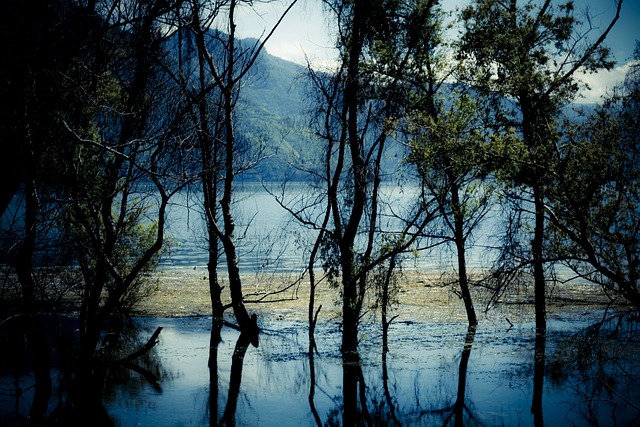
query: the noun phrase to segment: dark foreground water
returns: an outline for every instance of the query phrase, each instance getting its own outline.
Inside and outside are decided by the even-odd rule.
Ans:
[[[239,333],[226,327],[209,370],[211,318],[135,319],[128,334],[132,347],[144,342],[159,325],[163,327],[158,343],[147,355],[134,361],[136,366],[110,366],[101,388],[103,408],[96,415],[103,425],[130,426],[205,426],[209,425],[276,426],[343,425],[354,420],[361,425],[552,425],[640,425],[640,334],[637,321],[616,317],[596,327],[580,316],[551,319],[542,357],[535,358],[536,338],[533,324],[522,323],[510,328],[506,322],[483,322],[472,338],[463,324],[431,324],[395,321],[391,326],[388,352],[383,353],[380,329],[374,322],[363,326],[359,362],[344,361],[339,350],[340,332],[338,324],[324,323],[317,330],[317,350],[310,359],[306,325],[279,319],[262,318],[259,346],[237,347]],[[34,397],[34,379],[28,359],[3,329],[2,365],[0,371],[0,425],[26,425]],[[73,406],[71,363],[61,351],[53,353],[53,383],[47,410],[51,424],[66,419],[60,415]],[[534,381],[542,387],[535,390],[542,402],[541,411],[532,411]],[[73,325],[72,320],[50,320],[56,331]],[[535,370],[535,361],[543,362],[544,371]]]

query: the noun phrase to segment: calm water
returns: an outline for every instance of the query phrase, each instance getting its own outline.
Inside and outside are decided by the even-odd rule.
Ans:
[[[281,273],[300,272],[307,264],[308,251],[312,248],[316,233],[302,226],[258,183],[246,183],[235,191],[237,202],[234,206],[238,255],[241,271],[247,273]],[[205,267],[208,262],[206,228],[200,208],[201,192],[181,192],[175,196],[168,212],[168,234],[173,243],[171,251],[162,261],[163,266],[190,266]],[[385,187],[381,199],[380,228],[387,231],[398,230],[398,221],[393,215],[403,215],[415,207],[418,189],[390,185]],[[496,215],[489,215],[485,223],[474,232],[473,247],[469,249],[467,266],[473,270],[490,266],[493,254],[491,248],[498,244],[500,229],[496,211]],[[444,244],[430,253],[422,252],[418,258],[409,253],[405,258],[405,265],[421,269],[433,268],[442,269],[454,265],[453,252]],[[288,186],[284,198],[276,186],[266,186],[294,210],[298,210],[304,205],[310,205],[315,200],[306,184],[294,183]],[[317,223],[321,223],[322,206],[318,205],[307,213]]]
[[[258,348],[248,346],[240,365],[232,360],[238,333],[224,327],[222,343],[218,347],[217,369],[208,370],[210,318],[182,318],[178,319],[135,319],[135,331],[141,341],[146,340],[157,326],[164,326],[158,344],[147,357],[137,360],[137,364],[155,375],[158,382],[150,382],[134,371],[118,366],[109,370],[104,387],[103,405],[110,420],[115,426],[189,426],[218,425],[221,420],[240,426],[315,426],[314,409],[321,425],[341,425],[347,369],[338,351],[340,334],[338,325],[330,323],[320,325],[312,380],[305,325],[289,322],[285,319],[260,318],[262,330]],[[483,322],[478,329],[469,352],[466,373],[461,370],[466,327],[459,324],[422,324],[398,320],[392,325],[386,363],[382,363],[380,332],[375,324],[366,324],[360,351],[363,394],[358,393],[357,404],[365,425],[454,425],[454,405],[462,376],[467,379],[462,414],[465,425],[533,425],[531,406],[533,392],[534,324],[519,324],[510,329],[496,319]],[[640,367],[637,362],[640,340],[637,323],[612,321],[604,324],[597,334],[583,319],[551,318],[547,342],[543,394],[543,417],[547,425],[636,425],[640,420]],[[26,418],[33,395],[33,379],[27,374],[16,375],[7,365],[0,376],[0,425],[20,425],[20,416]],[[54,386],[49,412],[69,403],[63,373],[54,369]],[[18,383],[24,393],[18,398],[12,392]],[[242,371],[232,382],[232,366]],[[313,406],[308,402],[312,384],[314,388]],[[218,378],[211,379],[211,372],[217,372]]]

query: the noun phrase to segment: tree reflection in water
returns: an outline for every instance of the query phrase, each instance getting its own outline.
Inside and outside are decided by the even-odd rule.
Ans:
[[[208,412],[206,416],[209,420],[209,425],[212,427],[217,426],[219,392],[218,365],[218,358],[219,346],[221,342],[221,333],[223,325],[222,319],[214,317],[212,319],[210,338],[208,366],[209,370],[209,401]]]
[[[226,327],[218,338],[209,318],[141,319],[126,327],[125,340],[113,340],[103,358],[113,360],[143,345],[158,324],[165,326],[158,346],[134,362],[136,368],[118,363],[95,365],[86,369],[90,381],[80,382],[80,363],[63,350],[74,345],[54,340],[50,329],[47,334],[53,353],[51,366],[52,389],[44,418],[48,425],[65,425],[81,416],[91,425],[131,425],[132,420],[141,425],[369,425],[433,425],[532,424],[542,419],[563,420],[576,425],[607,424],[632,425],[640,420],[640,368],[636,360],[640,345],[637,320],[615,318],[587,329],[550,322],[545,341],[546,358],[535,357],[536,342],[532,325],[518,325],[512,330],[481,324],[477,331],[467,330],[466,325],[420,324],[398,321],[389,335],[388,351],[384,351],[378,329],[373,326],[362,328],[365,335],[359,353],[339,354],[339,328],[329,324],[320,325],[317,336],[318,349],[310,348],[304,325],[282,320],[261,326],[260,348],[249,350],[251,340]],[[2,337],[2,349],[13,348],[15,355],[2,351],[0,371],[0,425],[24,425],[33,406],[43,408],[41,399],[34,399],[33,357],[17,351],[27,327],[11,329],[15,338]],[[531,414],[534,386],[539,379],[544,380],[534,388],[542,390],[540,419]],[[61,329],[63,321],[48,322],[51,329]],[[541,371],[534,364],[544,360]],[[67,319],[66,330],[75,328]],[[538,355],[542,350],[538,339]]]
[[[574,410],[566,416],[567,422],[576,425],[640,425],[640,364],[637,362],[640,342],[640,316],[636,313],[626,313],[609,317],[576,333],[565,334],[556,339],[555,351],[548,358],[546,376],[555,388],[572,390],[570,403]]]
[[[459,427],[470,424],[464,423],[464,417],[465,411],[470,411],[465,403],[467,378],[468,364],[476,332],[476,326],[469,326],[466,336],[460,361],[458,375],[458,385],[456,401],[455,401],[453,409],[454,419],[454,426]]]
[[[221,422],[222,425],[236,426],[235,420],[238,397],[240,393],[240,387],[245,354],[250,344],[254,344],[254,347],[258,347],[258,342],[257,335],[254,335],[250,332],[242,332],[239,337],[236,343],[232,358],[229,389],[226,407]]]
[[[46,316],[37,316],[24,319],[16,319],[15,324],[7,325],[0,333],[4,351],[0,359],[0,375],[1,389],[6,390],[7,378],[5,369],[13,372],[14,392],[5,394],[0,406],[0,425],[76,425],[111,426],[115,423],[104,405],[118,398],[123,386],[130,392],[131,401],[135,403],[135,397],[144,388],[149,388],[159,395],[163,392],[158,379],[167,376],[161,370],[159,361],[149,356],[143,340],[150,337],[148,331],[142,331],[135,322],[124,322],[112,325],[110,331],[102,338],[100,351],[88,360],[78,356],[76,341],[69,338],[74,336],[73,331],[77,329],[77,321],[66,317]],[[27,416],[23,410],[24,404],[30,399],[32,404]],[[13,411],[4,405],[7,400],[14,400]],[[154,341],[161,329],[160,327],[152,337]]]
[[[544,426],[543,407],[543,393],[544,383],[546,340],[546,329],[540,328],[536,330],[534,358],[533,391],[531,412],[533,415],[534,426],[539,427]]]
[[[315,341],[310,341],[309,346],[308,354],[309,368],[309,392],[308,399],[311,413],[312,413],[315,422],[318,427],[322,427],[322,421],[316,407],[315,402],[316,377],[315,364],[315,357],[314,353],[317,349],[316,346]]]

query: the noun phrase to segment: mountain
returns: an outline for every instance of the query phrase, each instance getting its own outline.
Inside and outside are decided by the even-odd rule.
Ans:
[[[307,71],[305,67],[269,54],[263,51],[258,58],[241,89],[237,106],[238,126],[238,136],[245,139],[255,147],[256,142],[262,146],[266,159],[249,172],[247,178],[251,180],[264,180],[269,181],[280,180],[292,170],[287,162],[299,159],[303,153],[308,154],[318,145],[318,141],[314,139],[309,128],[311,113],[314,107],[305,75]]]
[[[254,142],[264,140],[266,153],[274,155],[264,161],[248,174],[247,179],[252,180],[279,181],[285,177],[292,179],[291,174],[293,170],[289,162],[294,161],[298,163],[312,162],[320,157],[317,152],[324,145],[314,134],[309,125],[316,107],[306,73],[307,68],[263,52],[256,62],[247,83],[242,87],[238,104],[239,133]],[[405,155],[406,148],[388,143],[382,168],[390,176],[396,173],[401,166]],[[292,178],[304,180],[305,176],[295,176]]]

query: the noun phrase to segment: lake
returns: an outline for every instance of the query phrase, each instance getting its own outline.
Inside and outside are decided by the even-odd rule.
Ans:
[[[239,361],[233,358],[238,332],[225,327],[217,353],[217,367],[207,368],[210,351],[210,318],[137,318],[130,327],[140,340],[146,340],[157,326],[163,327],[158,344],[135,364],[154,374],[155,382],[123,366],[113,366],[106,375],[102,400],[108,424],[118,426],[192,426],[215,425],[264,426],[343,425],[344,386],[350,367],[344,364],[339,350],[340,333],[338,324],[326,322],[319,325],[312,373],[305,325],[280,318],[262,316],[259,347],[249,346]],[[459,389],[463,387],[464,405],[460,414],[465,425],[534,425],[531,405],[533,392],[535,332],[533,323],[521,323],[509,328],[496,317],[482,321],[464,357],[466,326],[459,323],[424,323],[405,321],[392,323],[388,353],[383,357],[379,328],[373,323],[363,324],[358,378],[364,386],[358,393],[357,408],[362,425],[437,426],[454,424],[456,414],[453,408]],[[615,318],[595,330],[584,316],[556,317],[550,319],[546,347],[542,415],[546,424],[552,426],[579,425],[628,426],[640,423],[640,366],[637,362],[640,340],[637,319]],[[24,425],[33,396],[33,377],[6,364],[4,359],[0,375],[0,425]],[[62,361],[58,361],[52,372],[54,384],[49,410],[50,415],[70,406],[69,378]],[[18,397],[12,393],[18,386],[22,392]],[[308,398],[313,390],[312,406]]]
[[[313,245],[316,234],[296,221],[260,183],[244,183],[234,192],[237,202],[234,206],[239,265],[242,273],[251,274],[266,272],[273,274],[299,272],[306,268],[308,253]],[[201,193],[184,191],[175,195],[168,211],[168,235],[172,244],[170,253],[162,259],[162,265],[166,267],[179,266],[205,267],[208,262],[206,228],[200,206]],[[467,265],[472,272],[489,267],[495,254],[495,248],[499,243],[500,227],[497,206],[481,226],[473,234],[473,247],[469,247]],[[379,224],[382,230],[393,231],[398,230],[398,221],[395,215],[401,215],[413,208],[418,200],[419,188],[385,185],[381,196]],[[429,253],[423,253],[417,258],[411,253],[404,257],[406,266],[419,269],[446,269],[454,264],[455,257],[450,247],[444,245]],[[289,183],[284,197],[277,185],[268,183],[264,186],[297,210],[304,204],[310,205],[315,199],[306,183]],[[323,206],[316,206],[307,213],[319,224],[321,220],[317,219],[323,212]]]

